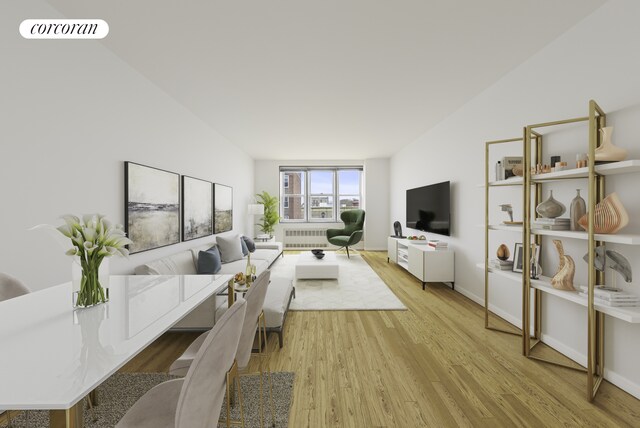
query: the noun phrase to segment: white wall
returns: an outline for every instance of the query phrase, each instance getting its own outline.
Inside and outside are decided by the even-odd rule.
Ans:
[[[1,95],[0,162],[0,271],[14,275],[36,290],[70,280],[70,260],[56,241],[41,231],[26,231],[33,225],[44,223],[60,225],[59,216],[66,213],[80,214],[98,212],[121,224],[124,220],[124,161],[128,160],[232,186],[234,191],[234,231],[243,232],[247,226],[246,208],[253,194],[253,160],[122,61],[97,41],[57,40],[23,40],[18,33],[18,24],[25,18],[60,17],[59,13],[43,2],[4,2],[0,7],[0,53],[4,63],[0,69]],[[129,273],[137,265],[200,243],[193,241],[133,255],[128,259],[110,259],[113,273]]]
[[[484,220],[484,189],[477,187],[484,179],[484,141],[522,136],[522,126],[558,119],[587,116],[588,99],[595,99],[608,113],[608,124],[615,126],[614,143],[629,150],[629,159],[640,159],[640,56],[636,53],[640,30],[636,20],[640,13],[640,2],[622,0],[609,2],[523,64],[392,158],[391,163],[391,218],[404,218],[404,191],[409,188],[450,179],[453,185],[452,202],[453,236],[448,240],[456,252],[456,290],[482,304],[484,287],[483,272],[474,266],[484,257],[483,229],[479,226]],[[640,350],[640,325],[632,325],[606,317],[606,378],[640,398],[640,366],[636,363]],[[586,310],[551,296],[544,296],[544,340],[581,363],[586,363]],[[546,162],[549,155],[559,153],[573,165],[576,152],[586,152],[586,127],[583,125],[555,131],[546,137]],[[519,325],[521,316],[521,293],[519,284],[491,277],[491,301],[496,312]],[[616,190],[633,218],[625,232],[640,232],[640,204],[636,189],[640,177],[636,175],[607,178],[607,193]],[[520,190],[497,190],[492,195],[491,216],[498,221],[505,218],[496,204],[511,202],[517,207],[516,218],[522,218]],[[584,284],[586,277],[582,256],[586,250],[584,243],[564,240],[567,251],[577,262],[576,282]],[[552,187],[557,190],[556,197],[568,206],[578,187],[586,190],[586,182],[571,182]],[[553,275],[558,262],[555,251],[548,244],[543,250],[543,267],[546,275]],[[497,232],[492,234],[490,247],[491,257],[500,242],[507,242],[511,246],[522,237]],[[640,251],[636,247],[612,246],[630,258],[635,267],[640,266]],[[640,295],[640,280],[634,279],[633,284],[622,286],[627,290]],[[416,159],[425,159],[422,169],[405,168]],[[519,155],[522,149],[516,145],[510,154]],[[493,177],[493,159],[490,170]]]
[[[279,195],[279,167],[284,166],[363,166],[363,196],[366,213],[365,224],[364,245],[366,249],[375,250],[381,250],[386,249],[386,238],[390,229],[388,211],[389,159],[385,158],[358,160],[294,160],[290,161],[270,160],[255,160],[255,185],[256,192],[268,191],[271,195]],[[283,228],[287,227],[304,228],[313,228],[318,227],[318,223],[283,223],[276,227],[275,235],[277,240],[283,241]],[[342,222],[335,223],[321,223],[322,227],[333,228],[342,227]]]

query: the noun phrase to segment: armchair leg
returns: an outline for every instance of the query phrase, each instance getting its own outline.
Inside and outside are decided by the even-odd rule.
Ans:
[[[347,253],[349,259],[350,258],[349,249],[348,245],[347,247],[346,245],[346,249]]]

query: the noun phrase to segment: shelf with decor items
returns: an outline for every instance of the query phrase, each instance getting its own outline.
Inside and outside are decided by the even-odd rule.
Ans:
[[[588,307],[588,298],[580,295],[578,291],[572,291],[560,290],[552,287],[550,277],[541,276],[536,280],[531,279],[531,288],[539,290],[543,292],[577,304],[584,307]],[[604,313],[614,318],[631,323],[640,323],[640,307],[611,307],[595,303],[596,310]],[[522,279],[522,274],[510,271],[505,271],[488,267],[489,272],[502,277],[521,283]],[[481,269],[485,269],[485,265],[479,263],[475,265]]]
[[[394,262],[413,275],[421,281],[423,290],[425,290],[427,282],[436,282],[451,283],[453,290],[455,286],[454,250],[446,249],[437,250],[426,244],[426,241],[414,241],[406,239],[392,237],[388,237],[388,262]]]
[[[483,225],[485,234],[484,238],[485,244],[484,263],[480,265],[484,268],[484,284],[485,328],[499,332],[519,336],[523,334],[521,329],[514,326],[514,329],[505,329],[491,325],[491,316],[498,316],[490,311],[490,273],[496,273],[501,274],[508,273],[521,278],[519,274],[490,268],[489,263],[490,254],[489,251],[489,237],[490,231],[506,231],[521,234],[523,233],[523,224],[514,222],[512,216],[512,208],[510,204],[501,206],[503,210],[508,212],[511,221],[500,224],[490,224],[489,218],[491,189],[500,187],[511,186],[517,186],[521,188],[524,186],[524,176],[516,176],[505,179],[500,179],[498,171],[496,171],[496,180],[490,181],[490,176],[489,172],[490,168],[489,162],[492,148],[499,148],[510,147],[517,144],[519,146],[517,150],[521,153],[524,147],[524,139],[520,137],[485,142],[485,172],[484,183],[479,187],[483,187],[485,191],[485,221]],[[533,138],[542,138],[536,133]]]
[[[531,260],[531,241],[540,246],[543,237],[565,238],[585,241],[587,245],[587,280],[585,296],[572,290],[575,267],[573,260],[563,254],[562,241],[553,240],[560,255],[560,267],[553,279],[554,287],[550,278],[531,279],[531,263],[523,263],[522,281],[523,285],[523,354],[529,358],[571,368],[572,366],[533,355],[532,351],[540,341],[542,328],[541,305],[541,294],[547,293],[587,308],[587,365],[585,369],[587,376],[587,399],[593,401],[604,378],[604,326],[605,314],[630,323],[640,323],[640,307],[613,307],[597,303],[594,296],[596,285],[605,285],[604,272],[596,269],[596,247],[609,243],[632,245],[640,245],[640,235],[616,233],[625,216],[614,198],[605,197],[605,180],[606,176],[640,172],[640,160],[619,160],[625,157],[603,159],[603,151],[613,147],[607,139],[610,128],[606,128],[606,113],[591,99],[588,110],[588,116],[530,125],[524,128],[524,154],[523,158],[524,178],[523,188],[524,198],[523,261]],[[533,207],[540,209],[542,185],[569,179],[582,179],[587,181],[586,214],[580,222],[586,230],[550,230],[532,226],[532,220],[538,220],[537,213],[532,217]],[[586,166],[553,172],[532,174],[532,155],[536,158],[535,165],[539,165],[544,149],[538,140],[533,147],[531,132],[542,132],[543,128],[562,126],[582,122],[588,125],[588,147],[586,151]],[[596,226],[602,227],[607,226],[612,233],[596,233]],[[611,162],[595,165],[596,160],[605,160]],[[602,214],[607,210],[614,214],[609,216]],[[532,297],[534,305],[533,314],[531,306]],[[532,206],[532,196],[536,200]],[[548,214],[554,218],[559,216]]]

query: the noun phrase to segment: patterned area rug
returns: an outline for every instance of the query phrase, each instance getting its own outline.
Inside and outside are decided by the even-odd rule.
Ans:
[[[97,397],[99,404],[92,409],[85,408],[84,417],[85,421],[84,426],[88,428],[99,428],[114,427],[130,407],[146,392],[157,384],[177,377],[162,373],[119,373],[114,375],[102,384],[97,391]],[[272,376],[276,427],[287,427],[291,403],[294,380],[294,373],[288,372],[274,372]],[[259,427],[259,376],[242,376],[241,380],[244,406],[245,427]],[[30,411],[24,412],[12,419],[12,426],[18,428],[26,427],[37,428],[49,427],[49,411]],[[271,417],[268,397],[268,383],[265,375],[264,383],[265,387],[265,420],[269,422]],[[232,412],[232,419],[239,419],[239,407],[237,403]],[[4,414],[0,420],[0,426],[7,426]],[[220,416],[224,417],[226,410],[224,403]]]
[[[406,306],[402,303],[362,257],[353,253],[349,259],[346,254],[338,252],[336,258],[339,264],[339,278],[335,280],[298,280],[294,279],[294,285],[296,289],[296,297],[291,301],[290,309],[299,311],[310,310],[407,310]],[[272,266],[272,277],[288,278],[292,279],[295,275],[295,266],[298,259],[298,254],[287,254]]]

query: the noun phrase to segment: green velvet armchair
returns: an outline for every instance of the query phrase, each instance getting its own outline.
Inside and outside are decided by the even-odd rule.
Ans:
[[[349,246],[353,246],[361,240],[363,236],[363,228],[365,217],[365,211],[358,209],[343,211],[340,217],[346,226],[342,229],[328,229],[326,233],[328,241],[332,244],[346,249],[349,258]]]

